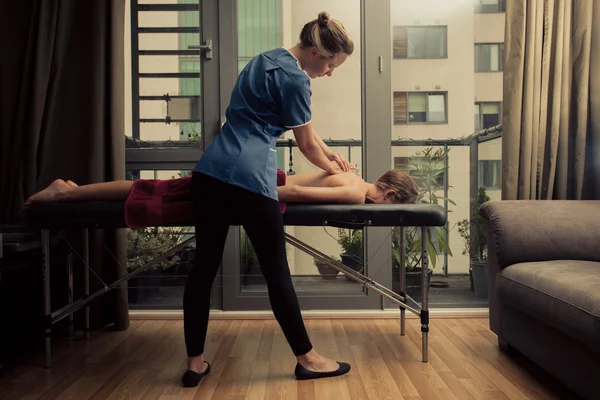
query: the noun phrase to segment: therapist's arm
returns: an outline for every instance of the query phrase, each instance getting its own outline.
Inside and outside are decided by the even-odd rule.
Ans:
[[[342,170],[346,171],[352,171],[356,169],[341,153],[337,153],[332,151],[324,142],[313,128],[313,134],[319,145],[325,154],[328,159],[338,164]]]
[[[312,163],[316,166],[326,171],[331,174],[336,174],[344,171],[334,162],[333,162],[328,158],[320,144],[310,122],[301,126],[292,128],[299,149],[304,156]]]

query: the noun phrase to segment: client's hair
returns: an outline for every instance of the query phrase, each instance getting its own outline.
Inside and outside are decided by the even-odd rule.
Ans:
[[[416,203],[419,193],[419,189],[414,179],[404,172],[396,170],[390,170],[380,177],[378,181],[375,184],[377,188],[383,191],[392,190],[395,192],[394,201],[396,203]]]
[[[300,34],[300,43],[303,48],[315,47],[320,55],[325,58],[332,57],[341,52],[351,55],[354,49],[354,45],[352,40],[341,23],[334,19],[330,19],[329,14],[324,11],[319,13],[317,18],[305,24]]]

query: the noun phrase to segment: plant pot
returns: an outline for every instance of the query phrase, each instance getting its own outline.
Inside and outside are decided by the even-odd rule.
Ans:
[[[323,279],[330,280],[335,280],[339,272],[338,270],[332,267],[331,267],[324,263],[316,263],[317,268]]]
[[[471,266],[475,295],[479,297],[486,298],[488,297],[488,266],[487,261],[471,261]]]
[[[363,264],[363,260],[359,257],[353,254],[349,253],[344,253],[340,255],[343,264],[352,269],[358,272],[362,273],[363,269],[364,269]],[[346,275],[345,276],[348,281],[356,282],[355,279],[354,279]]]

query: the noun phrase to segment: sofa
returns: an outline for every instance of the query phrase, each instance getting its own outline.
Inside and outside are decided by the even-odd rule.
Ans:
[[[487,221],[489,304],[490,329],[497,335],[499,345],[504,351],[516,350],[582,397],[592,399],[600,399],[600,201],[548,200],[517,200],[513,201],[489,201],[480,206],[479,213]]]

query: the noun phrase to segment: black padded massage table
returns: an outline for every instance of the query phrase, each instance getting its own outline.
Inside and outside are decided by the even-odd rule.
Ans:
[[[45,360],[46,367],[50,367],[51,361],[50,338],[51,326],[62,319],[83,308],[84,312],[85,335],[89,338],[89,313],[88,304],[96,298],[121,284],[128,279],[153,266],[190,243],[195,238],[190,238],[174,247],[167,252],[94,293],[89,294],[89,248],[88,235],[89,229],[101,229],[126,228],[124,216],[125,202],[83,202],[79,203],[42,203],[28,208],[24,214],[26,228],[41,231],[44,311],[47,319],[46,327]],[[339,228],[360,229],[367,227],[400,227],[400,234],[404,239],[404,227],[422,227],[422,241],[426,243],[429,227],[444,226],[447,220],[447,214],[442,206],[427,204],[387,205],[376,204],[354,205],[320,204],[288,204],[283,217],[285,226],[330,226]],[[83,229],[84,251],[82,257],[84,264],[84,296],[74,302],[71,297],[68,304],[52,313],[50,305],[49,259],[50,255],[50,231],[56,229]],[[420,306],[406,294],[405,279],[404,246],[401,247],[400,294],[396,293],[371,279],[337,261],[290,235],[286,233],[286,241],[289,243],[398,304],[401,312],[401,335],[405,336],[405,313],[407,309],[420,317],[422,337],[422,362],[428,362],[428,342],[429,320],[428,297],[427,274],[428,268],[428,247],[423,245],[421,253],[422,266],[421,289],[422,301]],[[188,223],[178,223],[177,226],[193,226],[193,220]],[[69,268],[69,281],[72,285],[72,269]]]

